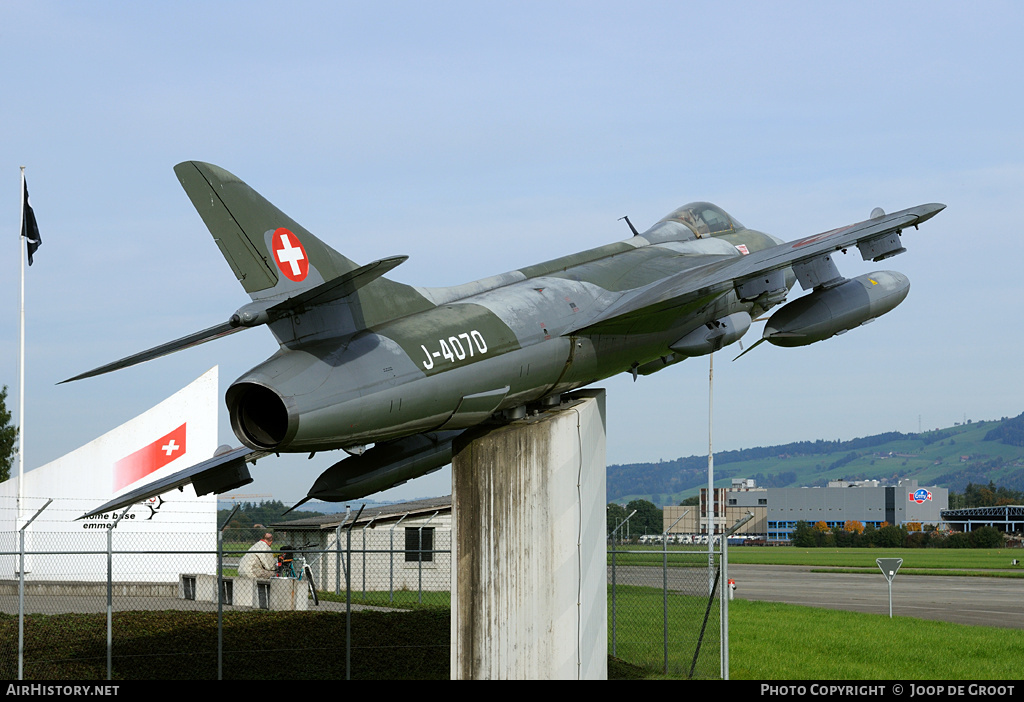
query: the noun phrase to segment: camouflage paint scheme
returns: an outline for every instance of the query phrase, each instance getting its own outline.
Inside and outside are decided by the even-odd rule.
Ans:
[[[225,463],[250,461],[272,452],[311,452],[342,448],[358,453],[361,447],[426,434],[431,446],[498,413],[513,415],[528,403],[557,403],[559,395],[618,373],[649,374],[689,357],[709,353],[741,338],[752,320],[783,301],[796,280],[814,296],[764,338],[778,345],[801,345],[845,331],[895,307],[910,288],[905,276],[841,278],[830,256],[857,245],[864,259],[880,260],[903,251],[899,234],[941,212],[943,205],[924,205],[888,215],[876,211],[867,221],[789,243],[745,227],[716,206],[701,202],[686,205],[629,239],[455,287],[425,288],[405,285],[382,277],[406,257],[385,258],[362,267],[326,245],[232,174],[211,164],[189,161],[174,167],[181,183],[251,301],[225,323],[77,376],[75,380],[121,368],[250,327],[267,324],[281,346],[276,354],[235,381],[225,394],[233,429],[248,451],[236,449],[229,458],[208,461],[173,483],[179,485],[205,473],[213,492],[233,488],[232,479],[214,477]],[[450,443],[414,470],[425,472],[450,456]],[[385,472],[383,462],[365,461],[364,473]],[[358,468],[361,455],[328,469]],[[802,341],[813,322],[816,336]]]

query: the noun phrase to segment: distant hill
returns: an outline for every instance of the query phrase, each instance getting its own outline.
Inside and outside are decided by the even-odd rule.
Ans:
[[[846,441],[809,441],[715,453],[715,487],[729,487],[732,478],[753,478],[759,487],[819,486],[836,479],[873,479],[892,484],[903,478],[916,478],[921,485],[937,485],[961,493],[968,483],[994,483],[1016,490],[1024,490],[1024,417],[1024,413],[1015,418],[975,422],[917,434],[892,432]],[[624,503],[637,498],[649,500],[660,506],[678,504],[682,499],[697,494],[707,481],[707,459],[706,455],[650,463],[609,465],[607,469],[607,492],[609,501]]]

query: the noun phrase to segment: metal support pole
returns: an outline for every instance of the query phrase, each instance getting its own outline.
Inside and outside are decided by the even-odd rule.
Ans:
[[[346,563],[345,568],[346,590],[346,680],[351,680],[351,589],[351,531],[365,507],[365,502],[361,507],[355,518],[348,525],[346,531]]]
[[[218,557],[217,574],[217,591],[216,595],[218,605],[217,624],[218,634],[217,657],[218,680],[223,680],[223,594],[224,590],[223,567],[223,532],[239,508],[237,503],[217,531],[217,553]]]
[[[706,505],[708,529],[708,561],[709,595],[713,589],[712,574],[714,568],[714,559],[713,555],[714,543],[714,509],[715,503],[714,486],[713,433],[713,361],[714,353],[709,354],[709,393],[708,456],[708,488]]]
[[[667,536],[669,531],[690,511],[685,509],[681,516],[666,529],[662,532],[663,542],[663,630],[664,662],[664,671],[667,676],[668,672],[668,615],[667,594],[668,590],[667,579],[668,566],[667,561]]]
[[[418,603],[422,605],[422,572],[423,556],[422,531],[439,512],[435,511],[435,513],[422,525],[418,528],[418,539],[419,541],[418,548]]]
[[[617,605],[616,556],[617,552],[615,540],[615,534],[623,525],[628,524],[629,519],[634,516],[637,510],[633,510],[627,517],[614,528],[611,534],[612,548],[612,655],[615,656],[617,652]]]
[[[728,569],[728,536],[723,532],[720,553],[720,567],[722,574],[722,581],[725,585],[719,590],[720,606],[720,676],[723,680],[729,680],[728,663],[728,595],[729,590]]]
[[[364,602],[366,599],[366,555],[367,550],[366,541],[366,529],[372,525],[376,518],[375,516],[361,529],[362,539],[362,595]]]
[[[394,532],[403,520],[410,514],[407,511],[390,530],[390,547],[389,562],[390,566],[389,575],[389,603],[393,603],[394,599],[394,563],[395,551],[393,542]]]
[[[721,674],[724,680],[729,680],[729,638],[728,615],[728,602],[731,595],[728,577],[728,538],[741,527],[753,518],[753,513],[748,511],[746,515],[739,520],[722,535],[721,563],[722,579],[725,584],[721,591],[722,651]]]
[[[335,544],[335,553],[336,557],[335,572],[335,594],[340,596],[341,568],[341,543],[340,536],[342,525],[341,523],[336,527]]]
[[[19,622],[18,663],[18,679],[23,681],[24,643],[24,572],[25,550],[25,533],[23,528],[19,532]]]
[[[112,680],[112,538],[113,530],[132,506],[128,506],[122,512],[107,529],[107,606],[106,610],[107,640],[107,680]]]
[[[51,497],[19,530],[19,628],[18,659],[18,679],[23,681],[24,653],[24,599],[25,549],[25,534],[29,525],[53,502]]]

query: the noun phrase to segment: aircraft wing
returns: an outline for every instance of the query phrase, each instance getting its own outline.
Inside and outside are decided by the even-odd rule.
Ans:
[[[663,327],[666,320],[700,307],[732,289],[748,283],[756,285],[758,280],[774,272],[855,246],[860,248],[864,260],[879,260],[903,251],[897,236],[907,227],[917,225],[933,217],[945,208],[944,204],[933,203],[919,206],[782,244],[747,255],[730,258],[680,272],[643,288],[627,292],[595,316],[581,320],[580,324],[564,333],[596,334],[601,333],[635,333]]]
[[[268,455],[268,451],[256,451],[243,447],[239,447],[123,494],[88,512],[82,518],[120,509],[181,487],[189,483],[193,484],[197,495],[226,491],[253,482],[246,464]]]

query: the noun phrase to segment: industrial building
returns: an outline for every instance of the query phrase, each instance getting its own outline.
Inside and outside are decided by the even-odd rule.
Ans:
[[[737,534],[750,536],[757,535],[772,541],[789,541],[798,521],[813,523],[824,522],[830,527],[841,527],[848,521],[856,521],[879,528],[883,523],[895,525],[938,526],[942,520],[941,511],[948,507],[948,489],[938,487],[919,487],[917,480],[902,480],[896,485],[881,485],[876,481],[831,481],[827,487],[777,488],[759,488],[750,479],[733,479],[732,488],[715,488],[711,514],[712,533],[719,534],[749,512],[755,517],[741,528]],[[666,506],[663,513],[664,528],[675,534],[708,534],[707,489],[702,489],[700,506]]]

